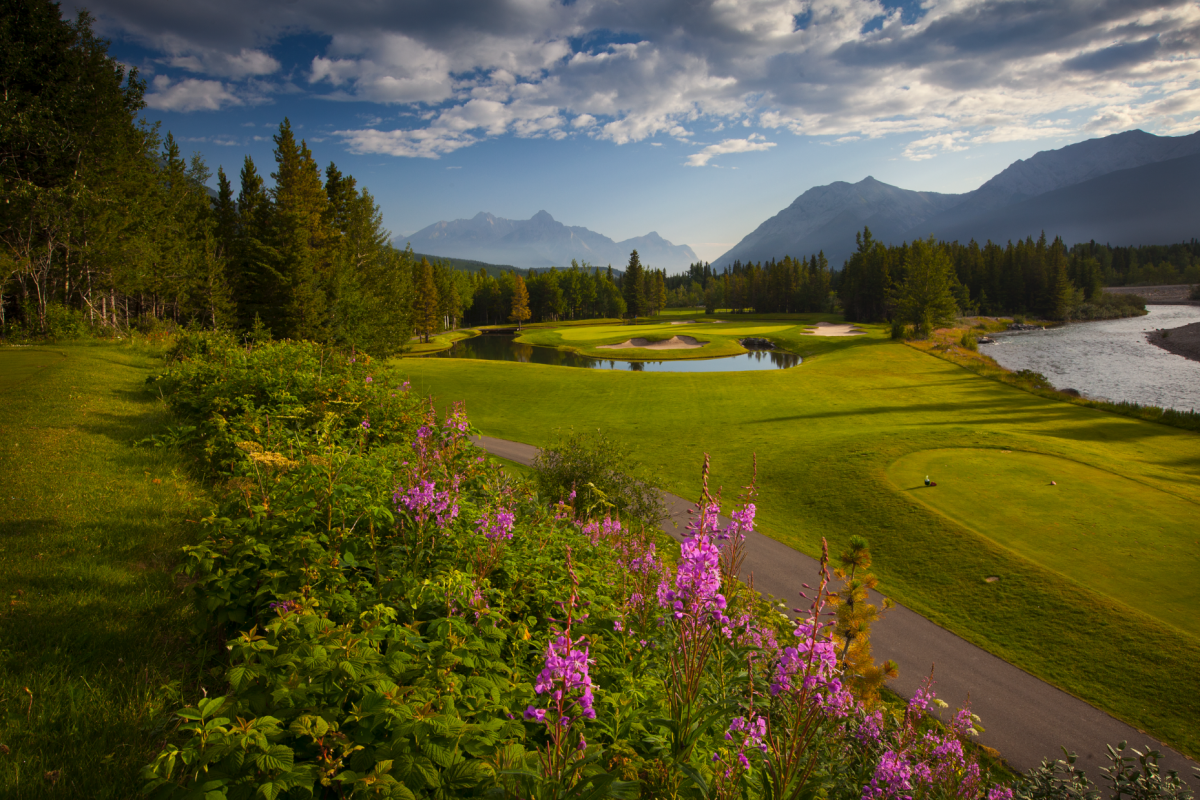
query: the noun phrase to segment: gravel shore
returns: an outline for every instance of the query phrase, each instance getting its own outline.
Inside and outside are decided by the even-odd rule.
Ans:
[[[1158,330],[1147,333],[1147,341],[1167,351],[1195,361],[1200,361],[1200,321],[1176,328],[1163,330]]]

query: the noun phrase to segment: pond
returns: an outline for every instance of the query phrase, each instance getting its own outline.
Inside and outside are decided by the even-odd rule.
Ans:
[[[496,360],[597,369],[614,369],[644,372],[727,372],[782,369],[799,365],[802,361],[801,356],[776,350],[757,350],[742,354],[708,359],[693,358],[659,361],[635,361],[593,358],[566,351],[516,342],[514,336],[491,334],[458,341],[450,349],[424,356],[428,358],[463,358],[487,360]]]
[[[1146,341],[1145,333],[1160,328],[1174,328],[1200,320],[1200,307],[1180,305],[1148,305],[1149,315],[1132,318],[1071,324],[1038,332],[998,335],[996,345],[982,345],[980,350],[1006,368],[1014,371],[1029,369],[1044,374],[1057,389],[1074,388],[1088,398],[1131,402],[1185,411],[1200,409],[1200,363],[1171,353]]]

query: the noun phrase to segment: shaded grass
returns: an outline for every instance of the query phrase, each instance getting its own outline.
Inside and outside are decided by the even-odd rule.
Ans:
[[[478,334],[478,330],[472,329],[459,329],[445,332],[431,336],[428,343],[418,340],[409,343],[404,351],[404,355],[423,355],[448,349],[456,342]]]
[[[172,574],[182,545],[189,542],[201,495],[172,452],[134,447],[135,442],[158,431],[167,419],[166,409],[145,389],[145,377],[161,361],[147,351],[117,346],[0,349],[0,638],[0,741],[0,795],[7,797],[132,797],[140,791],[139,769],[155,755],[173,722],[169,713],[182,691],[196,680],[200,658],[189,635],[195,620],[190,602]]]
[[[793,330],[770,334],[786,348],[806,357],[803,366],[786,370],[718,374],[605,371],[499,362],[432,360],[399,363],[416,388],[435,393],[442,404],[465,398],[472,421],[487,434],[542,446],[554,440],[556,429],[602,426],[608,434],[629,444],[665,489],[685,497],[698,497],[704,452],[713,455],[714,484],[724,483],[727,497],[749,478],[752,454],[759,455],[759,522],[764,533],[814,556],[824,536],[835,553],[856,533],[868,537],[883,591],[968,640],[1193,755],[1200,754],[1200,689],[1194,664],[1200,663],[1200,639],[1052,571],[909,498],[887,479],[887,468],[908,453],[940,448],[1011,449],[1054,455],[1128,476],[1146,488],[1147,504],[1163,490],[1191,502],[1200,501],[1200,435],[1038,396],[980,376],[887,339],[881,326],[867,326],[868,336],[842,339],[801,337]],[[982,579],[993,574],[1003,579],[990,585]]]

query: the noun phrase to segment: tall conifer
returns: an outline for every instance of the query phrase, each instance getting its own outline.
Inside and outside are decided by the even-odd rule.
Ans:
[[[644,271],[637,251],[633,249],[624,275],[622,279],[622,289],[626,305],[626,312],[632,321],[636,321],[637,317],[645,313],[646,307],[644,289]]]

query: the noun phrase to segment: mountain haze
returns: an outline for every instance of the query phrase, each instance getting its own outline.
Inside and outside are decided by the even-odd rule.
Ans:
[[[1200,236],[1200,217],[1192,156],[1200,155],[1200,132],[1180,137],[1162,137],[1135,130],[1038,153],[1030,158],[1017,161],[973,191],[959,195],[911,191],[884,184],[870,177],[854,184],[838,182],[808,190],[713,263],[721,268],[735,261],[762,261],[789,255],[800,258],[822,250],[836,268],[854,251],[854,233],[867,225],[878,240],[893,244],[933,235],[944,239],[1005,241],[1045,232],[1050,236],[1062,235],[1067,242],[1094,240],[1119,245],[1159,243]]]
[[[568,266],[573,259],[600,267],[611,265],[620,270],[626,265],[631,251],[637,248],[642,265],[674,272],[683,270],[699,259],[688,245],[674,245],[654,232],[619,242],[583,227],[562,225],[543,209],[528,220],[508,220],[483,211],[470,219],[438,222],[397,241],[398,246],[408,242],[415,251],[441,256],[515,265],[524,268],[544,269],[553,266]]]

